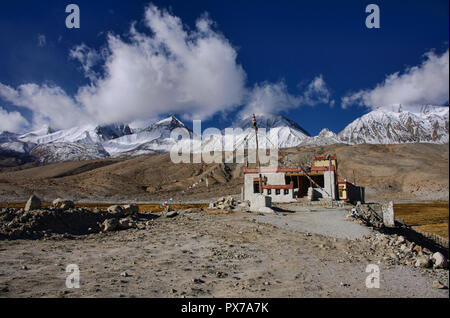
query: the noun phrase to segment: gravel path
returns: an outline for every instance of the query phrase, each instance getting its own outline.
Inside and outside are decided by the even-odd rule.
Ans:
[[[432,282],[438,278],[448,280],[448,270],[426,270],[404,265],[392,266],[384,262],[381,251],[373,250],[367,240],[339,238],[336,234],[343,233],[340,224],[353,227],[351,222],[344,223],[340,209],[322,212],[323,220],[336,218],[332,236],[302,233],[301,219],[307,219],[311,215],[264,216],[248,213],[237,213],[213,215],[204,213],[187,213],[171,218],[159,217],[143,228],[80,236],[73,239],[55,239],[0,241],[0,297],[348,297],[449,297],[448,291],[432,288]],[[77,264],[80,269],[80,289],[67,289],[64,282],[69,274],[64,270],[68,264]],[[368,275],[365,270],[368,264],[377,264],[380,269],[380,288],[367,288],[365,282]],[[269,220],[291,220],[295,224],[294,228],[266,223]],[[313,228],[320,230],[318,214],[311,214],[314,221],[309,221]],[[350,234],[355,237],[358,231],[353,229]]]
[[[256,218],[258,222],[266,223],[276,225],[276,226],[300,232],[308,232],[336,238],[356,239],[371,234],[368,228],[353,222],[346,221],[346,213],[345,209],[317,208],[312,210],[299,207],[290,207],[290,210],[297,211],[294,213],[266,213],[262,216],[257,216]]]

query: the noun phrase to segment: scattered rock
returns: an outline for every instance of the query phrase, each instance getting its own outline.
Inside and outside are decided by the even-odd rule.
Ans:
[[[124,215],[133,215],[139,213],[139,206],[131,204],[129,205],[123,205],[122,208]]]
[[[228,276],[228,274],[223,272],[216,272],[216,277],[219,278],[224,278]]]
[[[390,253],[391,260],[392,259],[396,261],[399,261],[399,257],[394,253]]]
[[[27,212],[32,210],[36,210],[41,208],[41,201],[37,196],[33,194],[28,200],[25,206],[24,210]]]
[[[107,211],[117,217],[119,217],[124,216],[124,212],[122,207],[118,205],[113,205],[109,207],[108,207]]]
[[[427,255],[431,255],[432,253],[429,249],[425,248],[424,249],[423,247],[422,252]]]
[[[438,289],[447,289],[447,287],[440,282],[441,281],[436,280],[432,282],[432,287]]]
[[[119,274],[123,277],[129,277],[130,275],[125,271],[124,271]]]
[[[443,254],[439,252],[437,252],[432,255],[432,259],[434,264],[434,268],[446,268],[447,266],[447,260]]]
[[[360,204],[355,207],[356,212],[352,212],[351,216],[356,220],[358,220],[366,224],[366,225],[373,226],[377,228],[384,228],[383,216],[383,212],[382,205],[377,203],[369,203],[367,204]]]
[[[101,226],[101,230],[104,232],[115,231],[117,228],[118,230],[119,223],[117,219],[113,218],[112,218],[104,221]]]
[[[60,198],[56,198],[52,203],[54,207],[59,208],[65,210],[71,209],[75,208],[75,206],[74,202],[70,200],[65,200]]]
[[[118,223],[118,228],[121,229],[127,229],[136,227],[136,224],[132,221],[129,220],[125,218],[121,219],[120,219]]]
[[[193,280],[192,278],[193,283],[197,284],[201,284],[205,282],[203,280],[198,278],[194,278]]]
[[[178,212],[176,211],[171,211],[169,212],[168,212],[164,215],[168,218],[172,218],[178,215]]]
[[[418,258],[417,259],[415,263],[415,267],[430,268],[432,266],[430,258],[424,257],[423,256]]]
[[[210,203],[209,206],[210,209],[231,210],[235,209],[239,207],[243,209],[247,209],[250,205],[246,202],[242,202],[235,200],[232,196],[228,196],[226,197],[222,197],[213,202]]]

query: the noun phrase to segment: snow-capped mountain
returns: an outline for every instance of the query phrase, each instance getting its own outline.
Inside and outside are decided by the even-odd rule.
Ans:
[[[55,130],[49,126],[46,125],[41,128],[41,129],[34,131],[28,132],[19,136],[16,136],[16,139],[20,139],[24,141],[28,141],[27,140],[31,142],[31,140],[35,139],[40,136],[43,136],[51,134],[57,131],[58,130]]]
[[[267,141],[268,144],[273,146],[276,139],[278,148],[284,148],[297,146],[300,142],[311,135],[308,132],[295,122],[281,115],[258,115],[256,118],[258,129],[265,128],[266,130],[267,138],[271,141]],[[236,128],[247,129],[252,129],[252,118],[249,117],[242,120],[232,127]],[[249,137],[248,148],[253,148],[257,145],[254,137]],[[264,137],[258,139],[258,141],[264,141]]]
[[[19,136],[18,140],[26,142],[32,142],[38,144],[58,142],[75,142],[89,144],[100,143],[111,139],[120,137],[132,133],[130,127],[127,125],[116,123],[117,124],[103,125],[97,125],[89,124],[84,126],[74,127],[69,129],[59,130],[56,131],[50,128],[47,128],[47,133],[42,129]]]
[[[39,144],[30,151],[30,155],[36,158],[43,163],[50,163],[66,161],[79,161],[97,159],[108,157],[110,156],[104,149],[101,144],[89,144],[73,142],[53,142],[51,143],[47,143]]]
[[[302,140],[300,144],[298,146],[302,147],[303,146],[307,146],[312,147],[317,146],[321,146],[339,143],[343,143],[336,134],[326,128],[325,128],[321,130],[321,132],[316,136],[312,137],[308,137]]]
[[[4,143],[9,142],[16,141],[18,136],[17,134],[6,131],[2,131],[1,133],[0,131],[0,143]]]
[[[0,149],[4,152],[8,149],[17,153],[29,154],[37,159],[41,162],[47,163],[63,161],[77,161],[104,158],[110,156],[103,147],[102,143],[111,139],[117,138],[133,133],[128,125],[117,123],[106,125],[88,125],[61,130],[56,130],[46,126],[38,130],[26,133],[22,135],[11,137],[12,141],[0,144]]]
[[[23,142],[18,140],[18,135],[14,133],[4,131],[0,133],[0,153],[9,154],[23,155],[29,152],[36,144],[28,142]]]
[[[174,116],[169,117],[152,124],[145,128],[133,130],[127,125],[118,123],[109,125],[88,125],[61,130],[57,130],[47,127],[20,135],[8,132],[0,132],[0,154],[24,157],[32,156],[42,162],[52,162],[74,160],[85,160],[109,157],[126,157],[152,153],[169,152],[174,145],[183,146],[182,142],[190,143],[190,140],[181,141],[170,138],[171,132],[177,128],[183,128],[191,138],[195,135],[188,127]],[[368,143],[381,144],[417,142],[448,143],[449,125],[449,108],[430,106],[403,109],[399,105],[377,109],[355,120],[338,134],[324,128],[318,135],[313,137],[298,124],[281,115],[256,116],[258,128],[258,141],[260,147],[274,148],[275,142],[279,148],[296,147],[308,147],[342,143],[353,144]],[[256,148],[256,140],[252,124],[252,118],[248,117],[233,125],[230,130],[225,129],[209,136],[204,136],[200,148],[192,149],[193,152],[203,151],[224,150],[228,151],[237,147]]]
[[[174,116],[170,116],[153,124],[146,128],[138,130],[131,134],[125,135],[121,137],[109,140],[103,143],[103,146],[108,153],[112,156],[124,155],[129,156],[141,155],[142,154],[160,152],[169,152],[174,144],[175,145],[177,141],[169,137],[173,129],[182,128],[187,130],[191,138],[192,136],[192,131],[183,123]]]
[[[258,130],[258,141],[259,147],[273,148],[276,146],[279,148],[286,148],[296,146],[311,135],[295,122],[281,115],[258,115],[256,118]],[[221,136],[213,135],[208,138],[204,138],[202,145],[202,151],[210,151],[223,149],[227,150],[239,147],[254,149],[256,148],[256,138],[253,127],[252,117],[248,117],[241,120],[232,126],[230,130],[224,129]]]
[[[449,107],[427,106],[402,108],[402,106],[393,106],[389,107],[382,107],[372,111],[354,121],[338,134],[339,139],[346,143],[357,144],[363,143],[380,144],[389,144],[419,142],[446,143],[449,141]]]
[[[46,126],[38,130],[30,132],[20,135],[8,132],[2,132],[0,135],[0,152],[13,155],[30,155],[45,163],[72,160],[84,160],[104,158],[109,156],[101,144],[110,139],[117,138],[132,133],[130,128],[126,125],[122,124],[111,124],[109,125],[88,125],[61,130],[56,130]]]

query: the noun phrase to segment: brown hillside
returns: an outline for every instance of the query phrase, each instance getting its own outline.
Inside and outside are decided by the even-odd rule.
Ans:
[[[77,200],[102,201],[157,201],[164,200],[187,187],[210,171],[217,164],[173,164],[168,154],[161,155],[149,155],[128,159],[109,159],[59,163],[36,167],[32,165],[0,169],[0,201],[13,201],[26,199],[30,194],[35,193],[45,199],[51,200],[57,197],[71,198]],[[402,144],[400,145],[333,145],[311,148],[293,148],[281,150],[288,153],[290,159],[306,161],[313,155],[337,154],[338,160],[338,171],[339,179],[345,179],[366,187],[366,199],[427,200],[448,199],[449,170],[448,166],[449,150],[448,145],[424,144]],[[207,200],[212,197],[239,193],[243,182],[242,172],[243,164],[228,164],[217,171],[213,178],[209,178],[209,189],[203,183],[183,197],[187,200]]]

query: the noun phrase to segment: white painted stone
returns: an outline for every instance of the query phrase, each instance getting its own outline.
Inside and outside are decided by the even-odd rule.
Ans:
[[[395,226],[394,211],[393,205],[393,201],[389,201],[387,204],[383,204],[382,207],[383,218],[383,222],[386,227],[393,227]]]
[[[271,208],[271,202],[272,204],[271,197],[262,195],[260,194],[261,195],[253,196],[252,200],[250,200],[250,210],[252,211],[259,212],[260,209],[265,208]]]

